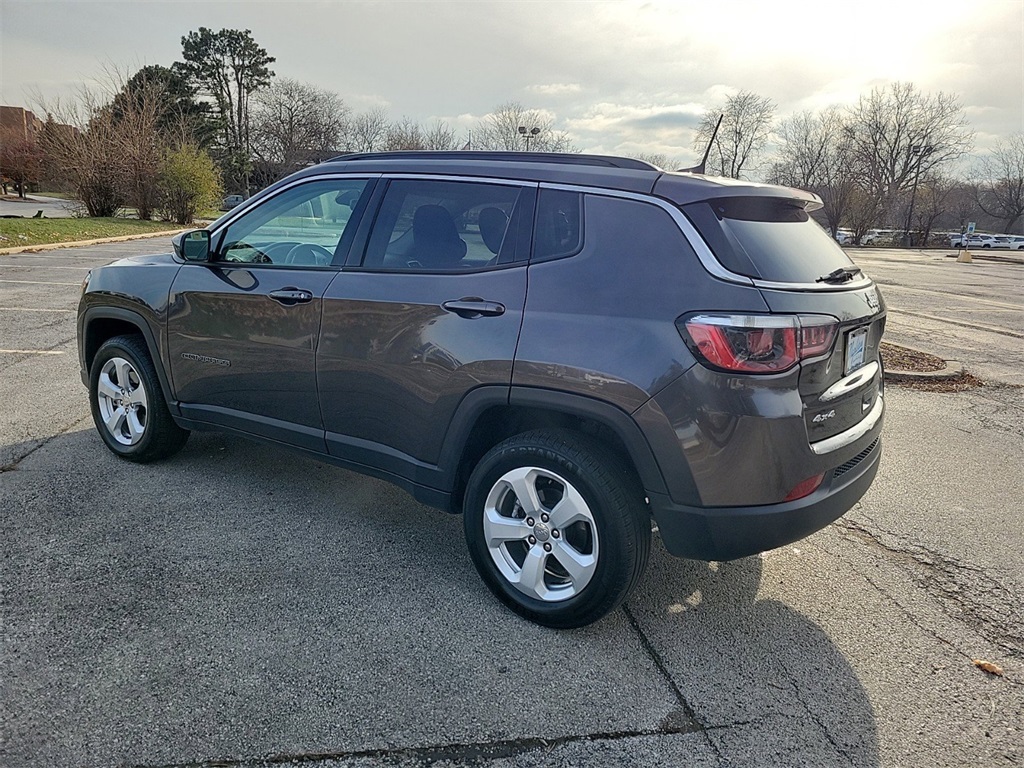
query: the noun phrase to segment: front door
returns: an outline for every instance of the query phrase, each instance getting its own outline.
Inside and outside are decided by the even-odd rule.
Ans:
[[[210,263],[186,263],[179,271],[169,295],[168,347],[173,383],[184,416],[299,445],[324,452],[323,427],[316,390],[315,353],[319,338],[323,295],[344,259],[369,182],[365,179],[340,178],[302,183],[286,189],[249,210],[213,235],[215,252]]]
[[[324,319],[318,357],[318,384],[329,452],[337,456],[419,481],[430,476],[452,417],[464,396],[480,386],[508,389],[526,294],[526,251],[529,239],[522,231],[531,221],[535,186],[428,179],[394,179],[389,181],[362,256],[352,254],[349,267],[330,285],[324,298]]]

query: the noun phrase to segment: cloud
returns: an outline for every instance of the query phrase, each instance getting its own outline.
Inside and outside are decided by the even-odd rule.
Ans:
[[[704,106],[697,103],[662,105],[637,105],[606,103],[593,104],[581,117],[567,119],[565,123],[569,131],[595,132],[637,130],[677,129],[683,127],[695,127],[704,111]]]
[[[579,93],[583,90],[579,83],[553,83],[549,84],[538,84],[527,86],[524,90],[531,93],[548,96],[561,96]]]

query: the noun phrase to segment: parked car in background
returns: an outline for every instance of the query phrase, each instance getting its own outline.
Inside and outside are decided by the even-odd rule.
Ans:
[[[1003,235],[992,236],[992,241],[991,248],[998,248],[1009,249],[1011,246],[1011,236]]]
[[[1009,236],[1009,242],[1008,247],[1013,250],[1020,250],[1024,249],[1024,236]]]
[[[229,195],[224,198],[220,210],[223,211],[227,211],[231,210],[239,205],[244,201],[244,197],[242,195],[234,194],[233,195]]]
[[[994,236],[985,234],[979,234],[975,233],[966,238],[965,235],[955,235],[950,237],[950,246],[960,248],[968,247],[969,248],[990,248],[994,247],[995,240]]]
[[[422,502],[462,516],[469,553],[484,582],[508,608],[540,624],[566,628],[591,623],[621,604],[638,583],[650,553],[653,522],[671,555],[717,561],[744,557],[806,537],[846,513],[868,489],[880,463],[884,394],[879,349],[887,311],[877,287],[810,216],[822,200],[796,189],[664,171],[638,160],[571,154],[461,152],[398,152],[347,156],[302,170],[260,192],[209,227],[176,236],[173,253],[125,259],[89,272],[77,315],[80,363],[99,437],[116,456],[139,463],[165,458],[184,447],[190,430],[222,429],[297,449],[319,459],[396,483]],[[178,463],[160,472],[183,485],[196,482]],[[436,531],[429,519],[409,528],[429,538]],[[405,549],[367,554],[385,563]],[[281,492],[303,478],[280,476]]]
[[[851,230],[845,229],[837,229],[833,238],[841,245],[850,245],[854,244],[854,234]]]

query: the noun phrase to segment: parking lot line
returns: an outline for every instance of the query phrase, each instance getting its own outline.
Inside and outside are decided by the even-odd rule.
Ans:
[[[23,312],[39,312],[62,313],[72,313],[76,311],[74,308],[64,309],[29,308],[25,307],[0,307],[0,311]]]
[[[69,266],[57,265],[23,264],[0,264],[0,269],[36,269],[59,270],[90,271],[92,267]]]
[[[43,355],[62,355],[66,352],[58,350],[34,350],[12,349],[0,349],[0,354],[20,354]]]
[[[13,280],[0,279],[0,283],[34,284],[40,284],[59,285],[80,287],[81,283],[80,282],[70,283],[63,282],[43,281]]]

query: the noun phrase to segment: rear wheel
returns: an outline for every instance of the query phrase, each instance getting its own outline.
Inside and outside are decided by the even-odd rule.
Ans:
[[[465,531],[471,557],[485,583],[502,602],[519,614],[542,625],[560,628],[580,627],[596,621],[622,603],[640,579],[649,556],[651,531],[640,485],[621,459],[588,436],[566,431],[539,430],[510,438],[492,449],[475,468],[467,487],[464,517]]]
[[[97,352],[90,370],[90,401],[92,413],[98,432],[110,450],[122,458],[141,463],[158,460],[176,453],[186,442],[189,432],[175,424],[165,402],[156,372],[144,342],[140,336],[119,336],[106,341]]]

